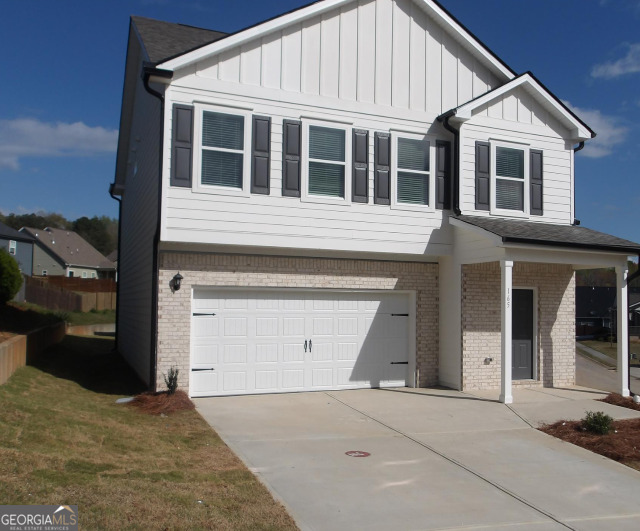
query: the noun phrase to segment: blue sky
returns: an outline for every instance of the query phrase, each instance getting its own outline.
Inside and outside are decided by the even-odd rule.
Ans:
[[[2,73],[0,107],[0,209],[3,213],[39,211],[58,212],[73,220],[80,216],[117,215],[117,204],[107,193],[108,185],[113,179],[129,15],[133,14],[231,32],[308,3],[300,0],[130,0],[4,0],[0,22],[0,44]],[[577,215],[583,225],[640,242],[640,126],[640,0],[441,0],[442,4],[516,72],[532,71],[550,90],[571,106],[598,134],[576,158]]]

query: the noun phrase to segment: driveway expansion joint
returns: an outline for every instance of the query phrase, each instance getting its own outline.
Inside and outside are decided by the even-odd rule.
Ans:
[[[564,522],[557,517],[523,498],[505,487],[495,482],[464,464],[449,456],[439,451],[435,448],[423,442],[416,439],[410,435],[389,425],[365,412],[354,407],[329,392],[325,392],[326,395],[354,411],[368,418],[386,428],[419,445],[465,471],[473,475],[479,479],[499,490],[510,497],[560,525],[573,531],[578,531],[577,529]]]

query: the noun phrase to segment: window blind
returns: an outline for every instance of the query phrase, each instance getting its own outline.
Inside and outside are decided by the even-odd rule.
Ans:
[[[429,191],[428,174],[404,172],[398,171],[397,176],[397,202],[424,205],[428,204]]]
[[[209,147],[240,150],[244,150],[244,116],[234,115],[205,111],[203,114],[203,121],[202,142],[203,146]]]
[[[517,149],[500,147],[496,147],[496,176],[524,179],[524,151]]]

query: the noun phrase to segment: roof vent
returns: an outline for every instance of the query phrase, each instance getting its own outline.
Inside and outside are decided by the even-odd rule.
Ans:
[[[52,240],[52,244],[55,244],[55,240]]]

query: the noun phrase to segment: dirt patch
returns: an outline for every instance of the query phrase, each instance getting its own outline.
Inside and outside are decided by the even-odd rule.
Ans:
[[[634,403],[632,397],[623,397],[622,395],[615,393],[611,393],[606,397],[599,400],[610,404],[627,408],[635,410],[640,411],[640,404]]]
[[[589,432],[584,429],[581,421],[561,421],[541,427],[540,430],[555,437],[579,446],[637,469],[640,469],[640,419],[613,421],[611,433],[605,435],[597,435]]]
[[[130,405],[139,409],[141,411],[153,415],[165,414],[166,415],[180,411],[194,410],[195,406],[188,396],[184,391],[178,390],[173,395],[166,392],[149,393],[143,393],[136,396]]]

